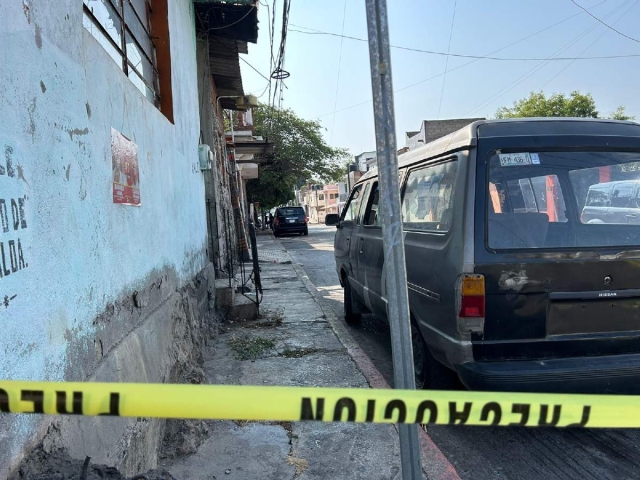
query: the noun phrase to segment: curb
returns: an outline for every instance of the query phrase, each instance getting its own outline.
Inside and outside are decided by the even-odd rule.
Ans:
[[[330,326],[372,388],[391,388],[369,357],[360,347],[344,323],[337,316],[327,301],[317,289],[301,266],[294,262],[285,246],[275,239],[291,259],[291,264],[305,286],[325,315]],[[456,470],[428,435],[424,428],[419,428],[420,446],[423,472],[429,480],[460,480]]]

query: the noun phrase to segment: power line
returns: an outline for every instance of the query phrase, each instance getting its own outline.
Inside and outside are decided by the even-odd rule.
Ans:
[[[280,107],[282,103],[282,80],[289,77],[290,74],[284,70],[286,44],[288,29],[288,24],[291,1],[289,0],[283,0],[283,7],[282,22],[280,44],[278,51],[278,55],[271,76],[272,78],[276,79],[273,100],[274,107],[276,103],[276,97],[279,92],[279,101],[278,106]],[[280,82],[280,89],[278,93],[278,85]]]
[[[273,50],[273,44],[274,30],[272,26],[271,13],[269,6],[268,0],[266,4],[261,2],[259,3],[267,8],[268,22],[268,27],[270,46],[270,64],[269,69],[270,73],[273,72],[274,59]],[[269,78],[267,88],[269,91],[269,100],[271,96],[272,79]],[[258,98],[262,97],[266,91],[266,90]],[[274,9],[275,7],[275,0],[274,1]]]
[[[218,27],[212,27],[207,29],[207,33],[210,31],[220,30],[223,29],[228,28],[237,24],[244,20],[251,13],[255,7],[255,6],[252,5],[251,7],[245,15],[239,19],[232,23]]]
[[[340,42],[340,46],[338,64],[335,95],[334,104],[334,111],[332,119],[330,138],[330,143],[331,143],[334,130],[335,118],[335,111],[337,107],[338,96],[341,67],[342,49],[343,47],[344,37],[342,37]],[[346,16],[347,0],[344,0],[343,14],[342,27],[342,34],[344,34],[344,31]]]
[[[571,66],[576,60],[572,60],[566,65],[557,73],[541,87],[541,91],[542,90]],[[605,35],[609,30],[605,30],[592,42],[583,50],[580,52],[579,57],[587,51]],[[639,0],[636,0],[634,3],[611,24],[614,25],[620,21],[628,12],[636,6]]]
[[[605,55],[585,57],[559,57],[555,58],[533,57],[496,57],[489,55],[483,55],[461,54],[442,52],[395,45],[391,45],[391,48],[420,53],[450,57],[466,58],[480,60],[513,61],[530,61],[535,62],[551,60],[552,61],[613,59],[622,58],[631,58],[640,57],[640,53],[636,54],[610,55]],[[365,39],[346,35],[342,35],[334,33],[321,31],[304,31],[290,28],[289,31],[299,33],[310,35],[325,35],[337,37],[342,37],[351,40],[366,42],[368,41]]]
[[[455,0],[454,3],[452,19],[450,28],[450,32],[446,59],[445,68],[440,95],[439,105],[438,110],[437,119],[439,119],[440,115],[444,92],[448,67],[449,59],[449,54],[451,45],[452,35],[454,27],[455,16],[457,3],[457,0]]]
[[[581,15],[584,12],[578,12],[544,28],[497,49],[489,53],[487,56],[490,56],[536,36],[561,24]],[[443,72],[398,89],[394,90],[394,93],[398,93],[422,84],[434,79],[438,78],[444,74]],[[370,99],[359,103],[351,105],[336,111],[338,113],[367,104],[373,101]],[[456,70],[463,68],[482,59],[483,58],[477,58],[449,70],[449,73]],[[603,0],[591,8],[594,8],[606,2],[606,0]],[[331,112],[317,116],[319,118],[333,114]],[[300,27],[304,29],[308,27]]]
[[[255,67],[242,57],[238,56],[239,59],[241,60],[251,68],[263,78],[268,81],[270,81],[270,79],[262,73]]]
[[[635,42],[640,43],[640,40],[632,37],[621,32],[594,15],[575,1],[576,0],[571,0],[573,4],[574,4],[585,12],[593,18],[605,26],[609,29],[622,36],[626,38]]]
[[[500,90],[499,92],[480,104],[479,106],[468,112],[464,115],[469,115],[487,107],[495,101],[505,95],[526,80],[531,76],[548,64],[550,60],[546,60],[537,65]],[[568,49],[598,27],[596,23],[585,30],[572,40],[555,52],[554,56],[558,55]],[[607,18],[611,16],[623,7],[624,3],[615,7],[612,11],[607,14]]]
[[[270,31],[271,31],[270,40],[270,48],[271,52],[270,54],[271,58],[270,67],[270,75],[271,79],[275,68],[275,61],[273,49],[275,38],[275,30],[276,14],[277,0],[273,0],[273,1]],[[271,106],[272,88],[270,82],[268,102],[267,102],[270,107]],[[275,89],[276,84],[273,88]],[[276,82],[277,85],[277,79]]]

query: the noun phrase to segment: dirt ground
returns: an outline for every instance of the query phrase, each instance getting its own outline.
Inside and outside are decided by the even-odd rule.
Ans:
[[[146,473],[129,478],[124,476],[115,468],[102,465],[92,465],[89,458],[84,461],[71,459],[67,454],[60,452],[45,453],[41,448],[30,454],[23,462],[21,466],[8,480],[177,480],[164,470],[153,470]]]

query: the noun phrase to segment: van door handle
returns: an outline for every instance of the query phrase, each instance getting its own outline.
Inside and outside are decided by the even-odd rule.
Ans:
[[[360,241],[359,249],[359,253],[363,253],[363,250],[364,238],[361,238]]]

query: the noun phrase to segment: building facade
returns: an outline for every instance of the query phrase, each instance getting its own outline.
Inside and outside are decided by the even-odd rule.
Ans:
[[[153,9],[118,12],[102,1],[9,0],[0,2],[0,114],[4,120],[0,127],[0,320],[2,324],[0,378],[60,381],[183,382],[188,371],[198,371],[197,353],[213,320],[216,273],[232,269],[236,240],[233,198],[237,169],[225,143],[222,110],[237,106],[226,98],[243,95],[237,55],[257,38],[257,2],[229,5],[222,1],[150,0]],[[0,417],[0,478],[6,478],[28,449],[46,437],[73,457],[113,465],[129,476],[156,467],[165,425],[164,420],[88,417],[4,416]],[[219,39],[209,34],[225,8],[226,22],[239,21]],[[201,149],[205,143],[210,150],[202,162]],[[216,54],[220,41],[226,49]]]
[[[429,120],[424,120],[421,124],[420,130],[405,133],[406,146],[410,150],[417,148],[433,141],[439,138],[454,132],[475,121],[480,120],[484,120],[484,118],[470,118],[466,119]]]

